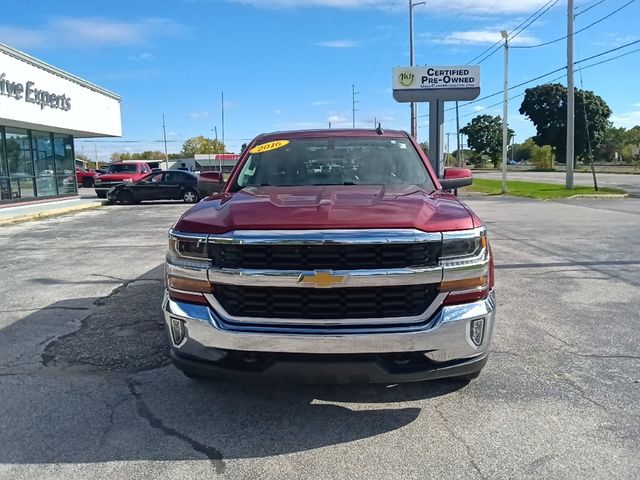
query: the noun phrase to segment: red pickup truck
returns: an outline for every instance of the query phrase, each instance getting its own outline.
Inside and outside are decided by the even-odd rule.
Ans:
[[[116,185],[123,183],[137,181],[152,171],[151,167],[146,162],[136,162],[125,161],[110,164],[105,173],[94,176],[94,186],[96,193],[99,198],[106,198],[108,191]]]
[[[405,131],[353,130],[282,132],[258,136],[245,151],[220,194],[205,199],[185,213],[170,230],[166,268],[167,286],[163,306],[173,362],[190,378],[225,376],[273,376],[336,382],[404,382],[455,376],[466,381],[476,377],[487,362],[495,315],[493,259],[485,227],[476,214],[449,191],[472,183],[469,169],[448,169],[439,181],[419,145]]]

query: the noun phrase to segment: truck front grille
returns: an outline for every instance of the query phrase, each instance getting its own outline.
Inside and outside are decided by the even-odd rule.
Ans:
[[[210,253],[215,267],[235,269],[281,269],[285,270],[348,269],[376,269],[437,266],[441,250],[441,242],[420,242],[422,243],[354,245],[235,245],[213,244]]]
[[[434,285],[416,285],[392,287],[340,288],[325,289],[303,288],[248,287],[225,285],[216,285],[214,292],[216,299],[229,314],[236,316],[293,319],[297,318],[320,319],[415,317],[425,312],[438,293]]]

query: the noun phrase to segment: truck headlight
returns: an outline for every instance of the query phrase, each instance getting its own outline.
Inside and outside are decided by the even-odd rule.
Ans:
[[[168,260],[172,263],[180,266],[184,266],[192,268],[208,268],[212,265],[209,256],[209,251],[207,237],[197,237],[181,236],[170,234],[169,241],[169,247]]]
[[[207,302],[203,294],[212,292],[213,286],[208,280],[207,270],[212,265],[209,258],[208,235],[183,235],[170,233],[166,269],[166,286],[172,299],[207,305]]]
[[[444,232],[443,237],[443,243],[442,254],[440,258],[440,264],[443,268],[443,278],[439,286],[440,292],[449,293],[443,304],[448,305],[464,303],[485,299],[489,294],[491,287],[491,274],[490,251],[485,228],[483,227],[478,229],[454,232]]]
[[[443,267],[452,267],[481,262],[486,261],[488,257],[488,242],[485,228],[467,231],[453,232],[447,232],[443,234],[443,244],[440,262]]]

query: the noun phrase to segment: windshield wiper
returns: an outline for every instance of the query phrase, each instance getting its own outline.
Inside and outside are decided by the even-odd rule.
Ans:
[[[344,182],[340,183],[315,183],[310,186],[337,186],[341,185],[348,186],[352,186],[357,185],[356,183],[352,182]]]

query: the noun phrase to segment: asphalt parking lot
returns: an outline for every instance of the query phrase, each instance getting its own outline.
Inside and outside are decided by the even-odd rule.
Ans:
[[[378,386],[330,386],[262,385],[228,382],[197,383],[182,376],[167,360],[160,307],[166,231],[187,206],[180,204],[115,206],[42,221],[0,227],[0,453],[0,479],[155,478],[313,479],[432,478],[536,478],[640,479],[640,322],[640,237],[640,200],[577,200],[557,202],[474,196],[466,200],[487,223],[495,251],[499,308],[492,355],[480,378],[466,386],[455,382]]]

